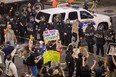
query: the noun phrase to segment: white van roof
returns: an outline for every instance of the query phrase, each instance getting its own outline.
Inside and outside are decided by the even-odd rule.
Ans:
[[[55,8],[51,8],[42,10],[39,11],[46,13],[51,14],[63,13],[66,12],[64,13],[69,12],[75,11],[83,9],[81,8],[76,9],[69,7],[59,7]]]

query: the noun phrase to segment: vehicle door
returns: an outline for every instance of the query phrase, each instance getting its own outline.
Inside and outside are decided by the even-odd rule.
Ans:
[[[94,17],[90,12],[83,10],[79,12],[79,15],[80,25],[83,29],[84,33],[88,23],[91,22],[95,28],[96,30],[96,26],[97,27],[95,22]]]

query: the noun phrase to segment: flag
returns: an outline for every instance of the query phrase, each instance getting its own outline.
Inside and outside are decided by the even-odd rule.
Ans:
[[[69,4],[70,3],[74,2],[74,0],[68,0]]]
[[[54,61],[58,63],[60,63],[60,53],[56,51],[52,50],[51,50],[44,52],[43,56],[44,62],[44,64],[45,64],[50,61]]]
[[[57,0],[54,0],[52,3],[53,8],[54,7],[57,7],[57,3],[58,5]]]

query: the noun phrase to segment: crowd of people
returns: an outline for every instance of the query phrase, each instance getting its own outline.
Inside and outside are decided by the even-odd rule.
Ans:
[[[40,19],[41,19],[39,23],[36,23],[34,19],[36,12],[34,11],[34,7],[29,3],[26,8],[23,9],[21,13],[17,12],[18,13],[14,14],[11,9],[7,15],[1,13],[0,16],[0,43],[2,46],[4,42],[5,43],[5,47],[1,50],[4,52],[4,62],[6,70],[5,75],[6,73],[6,77],[61,77],[65,77],[64,71],[59,64],[51,61],[46,64],[43,64],[43,53],[47,50],[54,50],[60,52],[61,56],[63,51],[65,51],[66,57],[65,56],[66,68],[68,73],[68,77],[73,77],[74,71],[76,67],[76,77],[91,77],[92,72],[96,73],[95,74],[95,77],[108,77],[109,72],[111,77],[116,77],[116,75],[112,74],[112,72],[116,71],[115,69],[116,65],[115,57],[113,54],[109,56],[105,54],[104,49],[104,45],[107,44],[107,46],[111,43],[115,43],[115,34],[112,26],[107,30],[102,26],[98,26],[98,27],[95,31],[95,28],[91,22],[90,20],[88,23],[85,31],[84,33],[81,25],[80,27],[80,21],[76,19],[73,23],[70,23],[70,19],[67,19],[66,22],[63,21],[60,14],[56,15],[52,24],[47,23],[45,16],[41,16]],[[60,39],[54,41],[50,41],[46,44],[42,41],[44,41],[43,32],[47,30],[53,30],[51,29],[55,29],[59,31],[59,33]],[[18,53],[21,58],[23,59],[24,71],[20,76],[18,76],[17,69],[15,64],[14,61],[16,61],[14,55],[16,53]],[[104,60],[98,60],[100,61],[95,60],[94,59],[93,64],[90,68],[88,62],[89,57],[89,53],[93,53],[92,54],[96,53],[96,55],[100,55],[100,51],[103,58],[104,56]],[[20,50],[16,44],[22,43],[21,44],[25,43],[25,39],[19,37],[29,38],[30,34],[34,37],[29,40],[33,42],[32,46],[27,45],[23,46]],[[88,49],[85,53],[83,50],[83,44],[84,40],[82,40],[85,39],[88,47]],[[63,50],[63,46],[62,45],[68,46],[66,50]],[[80,52],[75,52],[74,49],[78,47],[79,51]],[[94,45],[96,45],[97,50],[95,51]],[[34,40],[38,40],[39,41],[34,41]]]

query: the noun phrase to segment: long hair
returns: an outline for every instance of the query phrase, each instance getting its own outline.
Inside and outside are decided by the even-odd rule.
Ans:
[[[73,47],[74,46],[70,45],[69,44],[68,51],[73,51]]]

